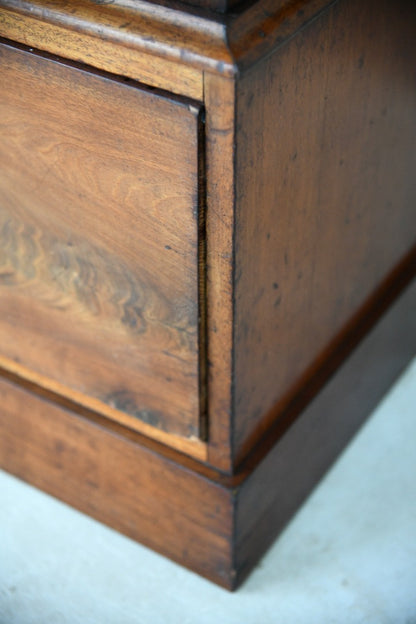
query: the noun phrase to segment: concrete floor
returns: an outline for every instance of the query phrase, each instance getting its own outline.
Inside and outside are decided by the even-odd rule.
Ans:
[[[245,584],[236,594],[230,594],[0,471],[0,624],[188,624],[360,624],[416,624],[416,359],[377,409],[363,429],[312,495]]]

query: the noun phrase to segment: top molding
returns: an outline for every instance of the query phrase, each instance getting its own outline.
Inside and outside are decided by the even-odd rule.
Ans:
[[[180,0],[185,4],[194,7],[213,11],[224,14],[229,13],[236,9],[240,5],[242,4],[242,0]],[[247,2],[243,3],[247,5]],[[153,1],[158,1],[156,0],[150,0]]]
[[[241,4],[239,0],[162,0],[158,3],[140,0],[0,0],[0,36],[8,38],[7,23],[7,14],[38,21],[56,28],[58,37],[64,31],[73,31],[83,38],[83,45],[99,40],[133,51],[143,52],[196,69],[231,76],[245,70],[285,42],[297,31],[337,0],[259,0],[251,4]],[[233,11],[222,14],[216,11]],[[48,51],[47,40],[44,47]],[[26,36],[27,44],[32,45]],[[93,55],[90,63],[94,65]]]

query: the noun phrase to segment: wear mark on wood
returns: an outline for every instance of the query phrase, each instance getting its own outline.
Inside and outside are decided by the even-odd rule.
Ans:
[[[139,397],[136,397],[130,390],[121,388],[108,394],[104,399],[107,404],[114,408],[131,416],[135,417],[144,422],[163,431],[169,431],[169,422],[166,422],[166,418],[162,412],[144,406],[140,407]],[[198,431],[189,423],[189,436],[198,436]]]

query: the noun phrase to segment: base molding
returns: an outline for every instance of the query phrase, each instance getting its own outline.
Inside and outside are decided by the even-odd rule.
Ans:
[[[85,413],[78,415],[21,385],[9,376],[0,379],[0,467],[224,587],[234,589],[239,585],[341,451],[416,351],[416,282],[412,283],[395,300],[330,377],[318,394],[312,398],[299,417],[285,430],[262,460],[246,466],[235,477],[226,477],[175,453],[163,453],[161,445],[144,445],[142,436],[109,426]]]
[[[308,495],[355,434],[392,384],[416,353],[416,282],[414,281],[394,302],[339,367],[333,373],[321,390],[312,400],[243,483],[239,494],[236,517],[235,565],[239,572],[238,581],[242,581]]]

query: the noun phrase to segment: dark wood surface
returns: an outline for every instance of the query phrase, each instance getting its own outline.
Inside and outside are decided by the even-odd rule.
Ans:
[[[243,483],[238,492],[235,513],[235,567],[238,572],[236,582],[240,583],[272,542],[360,426],[393,381],[416,352],[416,281],[407,289],[333,375],[319,394],[307,402],[307,406],[270,452]],[[416,269],[414,262],[413,275]]]
[[[107,71],[120,76],[125,76],[152,86],[201,100],[203,96],[203,79],[202,72],[190,63],[178,63],[177,59],[166,58],[166,54],[159,55],[153,52],[165,47],[161,44],[157,26],[153,27],[150,19],[144,21],[140,13],[132,15],[114,4],[106,4],[96,5],[90,2],[69,3],[65,0],[48,0],[37,2],[23,3],[13,0],[0,0],[0,36],[18,43]],[[160,31],[169,31],[169,24],[165,23]],[[182,32],[183,46],[187,38]],[[163,9],[161,19],[167,19]],[[165,48],[171,49],[167,41]],[[151,49],[146,52],[149,42]]]
[[[180,461],[135,432],[124,431],[119,425],[103,426],[102,420],[87,413],[78,415],[13,382],[10,375],[0,380],[0,466],[8,471],[219,584],[229,589],[235,589],[279,532],[416,350],[416,284],[414,283],[394,304],[343,365],[336,370],[324,388],[266,456],[233,478],[226,478],[189,460]]]
[[[236,260],[234,449],[237,463],[309,379],[345,337],[346,326],[365,313],[365,306],[380,285],[416,243],[415,179],[416,163],[416,133],[415,48],[416,13],[408,2],[339,2],[320,15],[287,44],[243,76],[237,87]]]
[[[0,379],[0,466],[10,472],[84,512],[222,585],[230,586],[232,520],[230,494],[222,485],[170,459],[139,443],[133,432],[125,436],[119,429],[104,426],[88,417],[77,415],[5,379]]]
[[[213,11],[216,11],[220,13],[228,13],[232,11],[238,10],[238,6],[242,4],[242,0],[179,0],[186,5],[188,5],[191,7],[195,7]],[[164,4],[168,6],[172,5],[178,6],[181,2],[176,2],[170,3],[169,0],[164,0]]]
[[[154,84],[153,80],[165,82],[166,88],[195,97],[198,92],[202,98],[202,70],[210,70],[216,73],[233,75],[235,70],[233,60],[225,38],[224,18],[216,13],[194,12],[182,4],[182,10],[173,10],[157,4],[142,2],[140,8],[129,6],[122,0],[97,5],[89,0],[79,0],[69,3],[65,0],[32,0],[23,3],[18,0],[0,0],[0,35],[28,45],[112,71]]]
[[[234,219],[233,212],[235,197],[234,149],[235,137],[235,83],[226,77],[206,74],[204,86],[206,110],[206,159],[207,181],[207,218],[206,227],[207,249],[207,346],[208,368],[208,462],[227,473],[232,472],[232,460],[230,442],[230,432],[232,427],[233,309],[233,253]]]
[[[2,366],[132,426],[146,425],[185,438],[199,437],[198,262],[199,165],[198,160],[199,109],[195,106],[156,95],[126,83],[111,80],[18,50],[1,46],[0,181],[0,337]]]
[[[204,97],[203,85],[205,72],[234,77],[283,44],[336,0],[261,0],[238,3],[227,15],[178,3],[173,11],[169,6],[169,0],[160,3],[142,2],[136,5],[119,0],[103,3],[95,3],[88,0],[79,0],[69,3],[65,0],[0,0],[0,36],[109,71],[130,77],[158,87],[199,99]],[[200,0],[202,5],[212,0]]]
[[[307,0],[292,2],[258,0],[225,17],[204,9],[169,8],[168,4],[47,0],[0,0],[0,35],[27,47],[0,46],[0,466],[226,587],[235,588],[413,354],[416,328],[412,289],[389,309],[415,271],[415,37],[415,11],[409,1]]]

